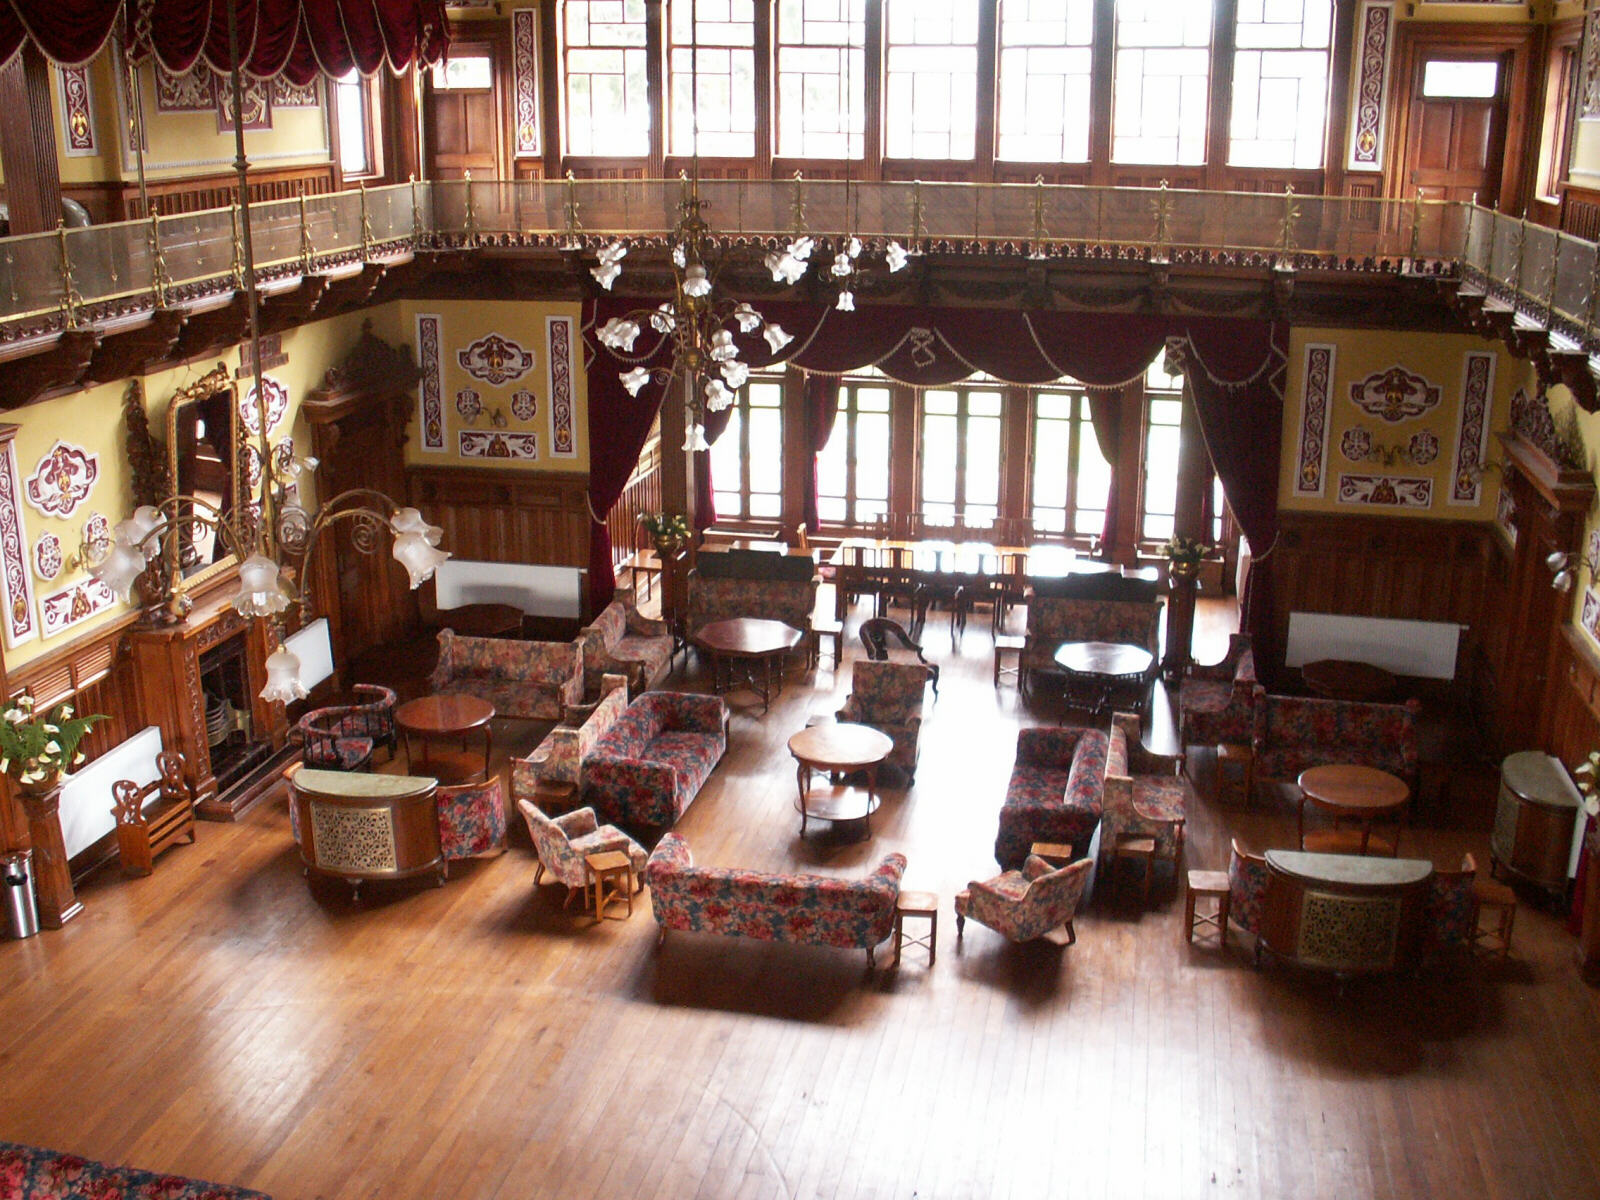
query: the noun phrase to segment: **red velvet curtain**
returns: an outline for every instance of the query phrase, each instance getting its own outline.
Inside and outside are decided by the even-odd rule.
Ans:
[[[449,40],[444,0],[152,0],[148,4],[125,0],[0,0],[0,65],[10,61],[25,41],[32,41],[45,56],[62,65],[81,65],[97,55],[120,22],[125,22],[125,41],[135,62],[153,54],[167,70],[182,75],[200,61],[223,74],[230,70],[228,10],[234,8],[241,69],[259,80],[282,74],[302,86],[320,73],[341,76],[353,68],[369,75],[384,67],[399,73],[414,61],[435,62],[443,57]]]
[[[809,535],[814,537],[820,528],[817,494],[817,458],[829,442],[837,414],[842,381],[835,375],[806,374],[804,378],[803,409],[805,424],[805,444],[809,457],[809,469],[804,473],[802,489],[802,517]]]
[[[1118,469],[1121,445],[1122,388],[1091,387],[1086,389],[1092,426],[1099,449],[1110,469],[1110,480],[1101,535],[1102,550],[1108,552],[1114,546],[1120,511],[1120,496],[1122,481]]]
[[[703,530],[713,525],[717,518],[710,452],[698,452],[695,461],[696,500],[695,505],[695,529]],[[706,413],[704,419],[704,430],[707,443],[713,445],[721,438],[731,421],[733,410],[731,406],[720,411]]]

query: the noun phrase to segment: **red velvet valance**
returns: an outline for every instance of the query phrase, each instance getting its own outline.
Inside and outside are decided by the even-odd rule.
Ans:
[[[29,40],[48,58],[61,65],[81,65],[96,56],[120,24],[131,56],[137,61],[153,55],[169,72],[184,74],[201,61],[221,74],[230,72],[228,5],[235,7],[240,65],[246,74],[262,80],[282,74],[301,86],[322,73],[341,77],[354,68],[367,76],[384,67],[399,73],[414,62],[431,63],[443,58],[449,35],[443,0],[52,0],[0,0],[0,63],[9,62]]]

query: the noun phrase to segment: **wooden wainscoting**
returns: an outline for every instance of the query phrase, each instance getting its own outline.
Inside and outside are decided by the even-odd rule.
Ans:
[[[149,181],[146,189],[150,205],[165,216],[231,206],[237,199],[237,176],[231,171]],[[335,190],[334,168],[331,162],[311,165],[251,170],[250,197],[253,203],[324,194]],[[115,181],[107,183],[66,184],[61,192],[83,203],[96,223],[140,219],[148,215],[135,183]]]
[[[586,567],[589,559],[588,477],[583,475],[458,468],[411,467],[407,472],[408,495],[429,521],[444,528],[442,546],[457,558],[493,562],[509,562]]]
[[[1586,240],[1600,240],[1600,191],[1578,186],[1569,182],[1562,185],[1559,223],[1561,230]]]

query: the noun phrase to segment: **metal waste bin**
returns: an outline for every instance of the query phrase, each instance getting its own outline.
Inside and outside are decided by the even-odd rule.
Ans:
[[[32,850],[25,850],[0,856],[0,890],[2,890],[8,936],[13,939],[23,939],[36,935],[39,930],[38,912],[34,889],[31,859]]]

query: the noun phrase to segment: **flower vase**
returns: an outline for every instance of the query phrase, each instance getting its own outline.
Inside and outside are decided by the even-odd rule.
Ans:
[[[1197,579],[1200,565],[1197,561],[1181,560],[1171,560],[1169,564],[1169,583],[1188,582]]]
[[[30,839],[34,854],[34,864],[40,923],[44,928],[58,929],[83,909],[74,892],[59,817],[59,804],[62,781],[58,771],[39,781],[26,783],[12,778],[12,789],[20,800],[28,821]]]

